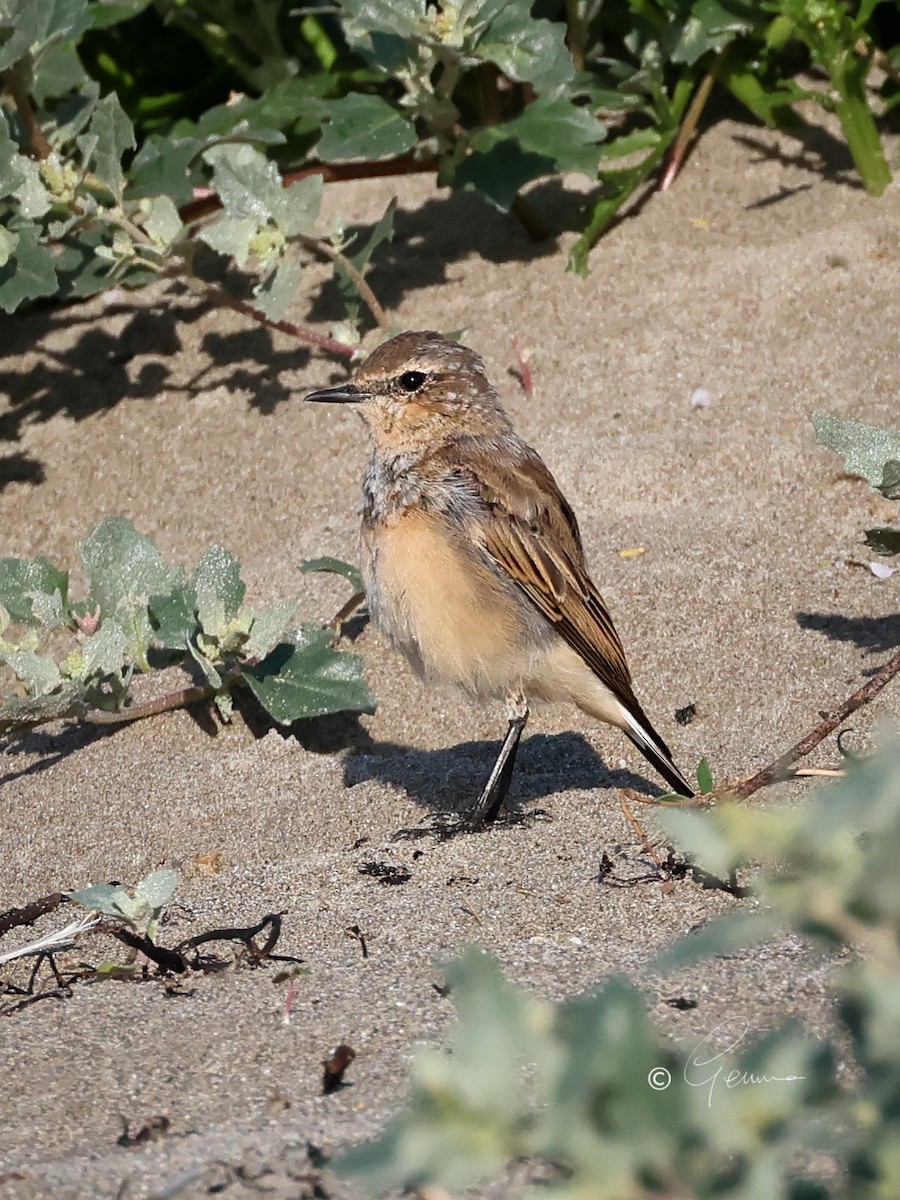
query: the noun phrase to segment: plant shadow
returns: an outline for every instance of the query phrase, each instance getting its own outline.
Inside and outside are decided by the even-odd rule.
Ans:
[[[129,399],[158,397],[172,390],[193,392],[221,386],[249,393],[249,404],[268,414],[293,396],[289,374],[308,363],[311,349],[300,342],[276,349],[271,330],[248,321],[245,328],[227,332],[206,330],[193,350],[198,368],[189,381],[173,377],[172,360],[184,354],[183,328],[196,322],[210,307],[174,280],[142,302],[133,302],[122,288],[111,289],[107,306],[37,304],[22,314],[0,315],[0,391],[8,397],[0,416],[0,443],[20,441],[27,426],[61,415],[80,422]],[[451,279],[455,265],[471,257],[494,263],[532,263],[555,255],[561,272],[558,237],[566,231],[581,231],[601,189],[575,187],[562,176],[538,180],[526,189],[526,202],[551,235],[535,242],[515,216],[500,212],[477,194],[436,188],[421,205],[396,212],[394,241],[378,246],[366,279],[389,314],[416,292],[437,287]],[[800,119],[772,140],[732,100],[722,95],[704,116],[704,129],[727,117],[746,128],[732,136],[762,161],[773,161],[858,190],[861,186],[846,144],[822,125]],[[317,285],[305,312],[294,317],[301,322],[323,324],[344,319],[343,301],[332,278]],[[6,453],[0,460],[0,488],[12,485],[38,486],[44,479],[44,464],[25,453]],[[249,297],[250,280],[204,252],[198,255],[197,270],[239,297]],[[653,195],[653,182],[628,202],[613,224],[633,218]],[[777,202],[809,186],[803,183],[752,203],[751,207]],[[376,222],[353,225],[356,247],[368,237]],[[26,373],[17,368],[19,359],[28,352],[38,360]],[[112,331],[106,318],[126,318]],[[363,313],[363,327],[372,328],[371,314]]]
[[[900,644],[900,613],[881,617],[848,617],[838,614],[797,612],[796,620],[801,629],[822,633],[832,641],[851,642],[872,655],[895,652]]]

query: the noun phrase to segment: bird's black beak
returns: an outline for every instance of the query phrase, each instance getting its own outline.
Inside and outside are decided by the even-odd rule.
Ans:
[[[349,382],[335,387],[317,390],[307,394],[305,398],[307,401],[329,403],[359,403],[369,398],[369,394]]]

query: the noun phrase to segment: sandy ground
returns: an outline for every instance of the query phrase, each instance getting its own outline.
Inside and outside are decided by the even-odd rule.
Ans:
[[[662,979],[646,966],[659,947],[737,902],[687,881],[616,887],[598,877],[605,852],[625,877],[644,874],[646,858],[620,809],[616,784],[654,790],[658,781],[623,737],[568,709],[534,714],[511,802],[548,818],[444,843],[392,843],[393,831],[472,800],[489,766],[504,715],[422,687],[371,628],[356,641],[381,704],[376,717],[315,723],[295,737],[255,736],[241,720],[217,732],[182,711],[103,735],[51,726],[0,752],[4,833],[0,910],[50,892],[114,878],[133,882],[164,861],[185,873],[164,932],[168,939],[286,909],[281,949],[305,961],[290,1025],[282,1022],[286,988],[273,965],[200,977],[171,993],[161,984],[98,983],[16,1010],[0,1024],[0,1173],[9,1197],[144,1197],[161,1194],[250,1196],[254,1174],[277,1195],[298,1195],[309,1141],[327,1152],[375,1132],[401,1102],[416,1047],[447,1037],[453,1006],[434,989],[442,961],[475,940],[498,956],[512,978],[553,998],[591,987],[618,970],[644,985],[650,1011],[673,1038],[698,1039],[737,1011],[760,1033],[794,1011],[817,1037],[831,1024],[825,972],[792,940]],[[866,556],[859,530],[890,516],[886,505],[815,445],[808,416],[817,407],[882,423],[896,422],[900,389],[900,188],[875,201],[860,191],[835,140],[825,130],[805,143],[726,121],[707,133],[676,186],[605,237],[585,282],[563,273],[569,234],[535,247],[516,225],[469,196],[435,194],[425,179],[374,181],[327,191],[327,205],[366,227],[399,195],[398,240],[380,256],[371,284],[400,327],[458,330],[484,356],[522,433],[542,452],[579,514],[591,563],[619,626],[643,702],[687,771],[707,754],[718,777],[743,777],[787,747],[877,667],[900,640],[897,582],[842,563]],[[314,554],[355,558],[357,496],[366,442],[356,414],[303,406],[303,390],[342,378],[340,366],[172,290],[6,319],[0,327],[0,436],[0,555],[45,555],[72,564],[77,541],[104,515],[124,512],[172,558],[190,565],[209,542],[226,544],[243,562],[251,601],[298,594],[309,618],[329,618],[346,594],[340,580],[297,575],[296,564]],[[324,330],[338,314],[331,289],[313,272],[291,315]],[[344,1090],[321,1096],[321,1061],[341,1041],[358,1051]],[[560,227],[573,216],[579,193],[550,183],[536,188],[535,204]],[[135,1129],[163,1114],[171,1124],[168,1138],[136,1149],[118,1147],[122,1116]],[[531,353],[536,393],[530,402],[510,375],[513,334]],[[896,686],[852,720],[860,745],[879,716],[900,711]],[[407,883],[388,887],[358,869],[373,860],[408,870]],[[799,783],[757,802],[795,802]],[[203,875],[197,858],[218,854],[219,874]],[[674,711],[693,702],[699,715],[683,728]],[[698,387],[713,393],[708,409],[691,408]],[[681,995],[698,1003],[684,1012],[665,1002]],[[834,763],[833,742],[812,761]],[[347,929],[364,932],[368,958]]]

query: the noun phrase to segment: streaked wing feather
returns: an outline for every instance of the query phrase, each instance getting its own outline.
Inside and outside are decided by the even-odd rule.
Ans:
[[[471,531],[491,558],[515,581],[531,602],[552,622],[567,643],[628,708],[641,712],[635,697],[623,648],[601,596],[587,574],[576,519],[546,466],[536,455],[498,463],[495,457],[482,453],[474,462],[471,450],[467,457],[472,483],[486,503],[486,511]]]

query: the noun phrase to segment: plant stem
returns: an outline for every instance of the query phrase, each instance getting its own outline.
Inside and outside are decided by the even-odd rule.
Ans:
[[[353,347],[324,335],[303,328],[293,323],[282,320],[272,320],[250,305],[234,296],[218,285],[210,284],[196,276],[189,274],[180,276],[194,290],[205,296],[210,302],[233,310],[260,324],[316,346],[322,350],[343,358],[351,358],[355,352]]]
[[[569,253],[569,269],[581,275],[587,275],[587,260],[591,249],[602,235],[619,210],[656,168],[677,135],[680,122],[691,95],[693,81],[683,76],[676,84],[668,106],[670,125],[661,131],[659,143],[649,153],[639,166],[615,172],[617,185],[613,193],[600,199],[594,208],[587,226]]]
[[[13,67],[5,72],[2,77],[3,85],[12,98],[29,142],[29,149],[35,159],[44,160],[52,154],[52,148],[38,120],[17,67]]]
[[[808,754],[850,715],[868,702],[890,682],[900,671],[900,650],[866,684],[855,692],[833,711],[822,714],[823,719],[819,725],[771,764],[729,790],[735,796],[744,800],[762,788],[788,778],[793,764]]]
[[[194,704],[211,698],[222,689],[206,685],[197,685],[170,693],[157,699],[132,705],[119,711],[89,710],[84,714],[84,721],[90,724],[101,725],[118,725],[128,723]],[[232,678],[225,683],[232,684],[237,680]]]
[[[660,179],[657,190],[662,193],[668,190],[681,168],[689,144],[694,134],[698,122],[717,77],[717,71],[711,70],[703,78],[696,91],[679,129],[672,148],[668,163]]]
[[[839,118],[856,167],[867,191],[874,196],[880,196],[891,181],[892,175],[886,159],[877,127],[865,94],[865,81],[870,65],[870,60],[849,56],[849,62],[833,71],[832,82],[840,94],[835,110]]]
[[[315,253],[321,254],[335,262],[351,281],[366,304],[379,327],[384,333],[390,330],[390,323],[379,301],[359,270],[340,250],[324,240],[301,234],[297,238],[302,244]]]

